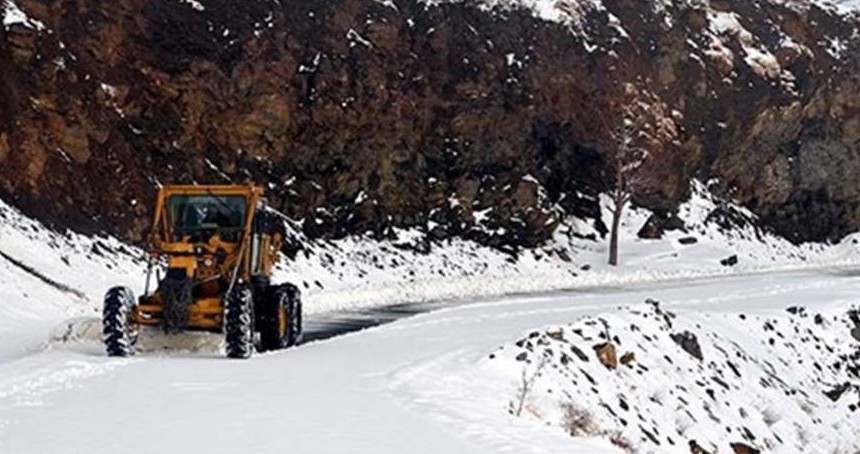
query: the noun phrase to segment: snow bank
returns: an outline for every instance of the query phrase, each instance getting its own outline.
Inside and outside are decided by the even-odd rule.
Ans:
[[[399,231],[398,240],[381,242],[359,237],[308,245],[308,250],[292,261],[282,263],[277,272],[277,279],[297,282],[306,294],[305,310],[312,313],[357,309],[390,304],[538,292],[760,272],[779,271],[860,263],[856,234],[835,245],[809,244],[794,245],[786,240],[758,228],[756,215],[743,208],[714,199],[700,182],[693,182],[692,199],[680,207],[679,218],[685,228],[668,232],[660,239],[650,240],[640,239],[637,234],[651,215],[649,210],[631,209],[625,211],[620,234],[620,267],[607,266],[608,240],[600,236],[592,224],[576,218],[568,218],[557,231],[552,241],[538,249],[521,251],[516,257],[463,240],[425,243],[422,233],[415,231]],[[609,210],[604,209],[606,226],[610,224]],[[610,202],[607,198],[602,204],[607,208]]]
[[[290,237],[306,247],[294,260],[283,260],[276,269],[275,282],[294,281],[304,292],[304,311],[310,315],[343,310],[356,310],[400,303],[460,299],[717,276],[854,264],[858,263],[856,234],[835,245],[805,244],[797,246],[756,227],[756,217],[745,209],[711,198],[703,184],[693,183],[693,198],[679,209],[679,219],[684,229],[666,232],[661,239],[643,240],[636,235],[652,214],[642,209],[626,209],[620,235],[620,268],[606,266],[608,244],[591,223],[571,217],[558,229],[553,239],[542,247],[510,254],[462,240],[434,242],[418,231],[399,231],[396,240],[381,242],[359,236],[338,241],[310,241],[293,227]],[[35,345],[32,339],[24,342],[31,347],[47,340],[52,329],[68,318],[85,324],[99,319],[103,294],[114,285],[126,285],[140,296],[145,282],[144,252],[113,239],[54,232],[0,201],[0,295],[5,303],[0,306],[0,338],[29,339],[23,332],[41,336]],[[611,223],[607,209],[604,224]]]
[[[92,238],[72,233],[60,234],[24,216],[17,210],[0,201],[0,346],[0,360],[17,357],[37,348],[47,340],[50,328],[68,318],[83,317],[99,317],[101,309],[101,298],[108,288],[115,285],[128,285],[138,289],[143,284],[144,266],[140,253],[113,238],[97,237]]]
[[[508,412],[560,428],[575,436],[603,435],[630,452],[689,453],[693,445],[710,452],[728,452],[742,445],[767,452],[788,453],[820,452],[853,453],[860,449],[856,429],[860,420],[860,337],[852,337],[851,330],[860,330],[860,319],[852,322],[846,311],[818,312],[811,308],[793,307],[783,315],[760,315],[745,313],[668,312],[653,303],[582,318],[572,324],[539,329],[489,355],[477,366],[492,372],[509,386],[510,394],[497,397],[508,401]]]

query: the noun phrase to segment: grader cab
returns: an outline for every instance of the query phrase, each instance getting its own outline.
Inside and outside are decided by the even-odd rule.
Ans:
[[[105,296],[103,315],[103,337],[108,356],[128,356],[133,354],[138,333],[142,326],[159,326],[167,333],[198,330],[224,333],[227,357],[247,359],[255,348],[264,351],[288,347],[300,342],[302,328],[300,292],[293,284],[272,285],[271,280],[272,269],[278,258],[285,227],[281,218],[266,206],[262,188],[251,186],[216,186],[179,185],[161,187],[157,196],[152,230],[149,240],[149,264],[145,294],[136,300],[128,287],[113,287]],[[165,264],[166,274],[158,277],[154,291],[150,292],[153,270]]]

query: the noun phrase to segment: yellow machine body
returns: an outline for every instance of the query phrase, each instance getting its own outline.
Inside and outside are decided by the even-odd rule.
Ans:
[[[282,236],[259,227],[261,213],[265,206],[262,187],[252,186],[199,185],[172,185],[161,187],[158,192],[149,244],[150,263],[166,263],[168,278],[179,278],[193,283],[184,329],[222,331],[225,293],[238,282],[248,282],[256,278],[268,279],[273,266],[278,259]],[[157,290],[141,297],[132,315],[133,321],[141,325],[161,325],[165,318],[165,280],[160,280]],[[192,230],[183,230],[179,217],[182,209],[189,210],[209,208],[223,217],[232,216],[229,221],[209,224],[201,223]],[[194,200],[206,203],[195,207]],[[192,201],[182,206],[182,201]]]

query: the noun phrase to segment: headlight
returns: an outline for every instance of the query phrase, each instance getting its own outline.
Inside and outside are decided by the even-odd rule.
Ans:
[[[203,261],[204,266],[209,267],[213,266],[214,263],[212,259],[207,257]]]

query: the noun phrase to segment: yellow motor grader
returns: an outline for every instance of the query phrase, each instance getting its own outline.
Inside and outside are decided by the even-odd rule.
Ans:
[[[149,262],[145,294],[136,300],[129,288],[113,287],[105,296],[103,312],[103,338],[108,356],[128,356],[134,354],[137,335],[142,326],[159,326],[169,334],[191,329],[224,333],[227,357],[248,359],[256,347],[260,352],[297,345],[302,333],[300,290],[292,284],[273,285],[270,281],[272,268],[278,259],[284,232],[284,220],[266,205],[262,188],[253,186],[191,185],[161,186],[157,196],[152,231],[149,238]],[[154,268],[161,268],[166,262],[166,272],[163,277],[157,272],[155,291],[149,292]]]

